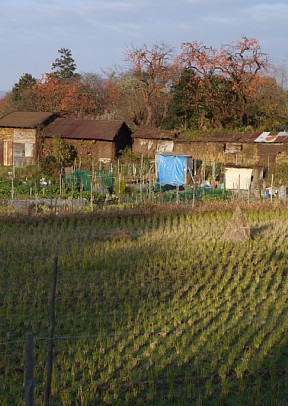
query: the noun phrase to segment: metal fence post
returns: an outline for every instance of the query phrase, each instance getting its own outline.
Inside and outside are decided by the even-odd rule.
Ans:
[[[25,349],[25,406],[34,406],[34,376],[33,371],[34,365],[33,354],[34,340],[33,335],[30,331],[26,334]]]
[[[51,388],[52,375],[53,357],[53,344],[55,324],[55,300],[57,280],[58,262],[58,255],[54,259],[53,277],[52,282],[51,290],[50,309],[50,323],[48,341],[47,367],[47,372],[45,392],[44,405],[47,406],[49,405],[50,396]]]

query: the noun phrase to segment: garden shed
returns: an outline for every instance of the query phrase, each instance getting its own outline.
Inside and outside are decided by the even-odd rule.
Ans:
[[[193,175],[193,161],[191,155],[160,154],[156,154],[155,158],[156,170],[156,178],[158,183],[163,184],[168,184],[176,186],[181,186],[189,184]]]
[[[89,158],[89,160],[108,162],[112,160],[123,150],[127,147],[131,147],[132,144],[131,131],[124,121],[120,120],[82,120],[58,118],[45,129],[44,133],[43,144],[46,151],[49,151],[49,147],[51,148],[53,138],[58,137],[76,148],[78,155],[81,159]]]
[[[178,135],[168,130],[156,128],[138,128],[132,135],[133,139],[133,143],[132,150],[134,153],[141,154],[144,156],[154,156],[155,153],[172,153],[174,150],[174,142]]]
[[[239,190],[260,189],[262,184],[263,178],[263,171],[264,173],[263,167],[259,166],[240,166],[226,165],[224,169],[225,177],[225,188],[228,190]]]
[[[262,165],[266,167],[274,163],[288,162],[288,132],[269,132],[253,131],[255,132],[237,133],[219,133],[196,136],[189,140],[181,138],[175,140],[173,152],[179,154],[184,153],[189,154],[193,154],[193,158],[203,161],[205,160],[207,165],[213,162],[232,165]]]
[[[36,163],[40,153],[41,153],[39,143],[39,135],[43,128],[51,122],[55,118],[55,114],[50,112],[12,112],[0,118],[0,164],[9,166],[12,165],[19,167]]]

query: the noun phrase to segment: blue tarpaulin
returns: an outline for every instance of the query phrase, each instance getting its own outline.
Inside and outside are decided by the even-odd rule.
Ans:
[[[179,186],[185,184],[185,170],[186,166],[187,156],[183,156],[179,155],[176,156],[163,154],[159,154],[157,157],[157,163],[156,161],[157,169],[157,182],[161,184],[167,184]]]

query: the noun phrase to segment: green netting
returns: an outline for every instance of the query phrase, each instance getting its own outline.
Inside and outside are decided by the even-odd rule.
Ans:
[[[65,186],[74,189],[80,188],[85,191],[89,191],[91,188],[91,173],[89,170],[85,171],[76,170],[70,174],[65,174]]]
[[[91,191],[91,171],[88,170],[84,171],[77,170],[69,174],[65,174],[65,186],[73,189],[77,189],[81,188],[85,191]],[[96,170],[94,173],[93,184],[97,186],[104,187],[111,187],[113,184],[113,175],[111,171],[107,170]]]
[[[113,186],[113,175],[111,171],[107,170],[96,170],[95,172],[95,176],[97,183],[101,186],[109,187]]]

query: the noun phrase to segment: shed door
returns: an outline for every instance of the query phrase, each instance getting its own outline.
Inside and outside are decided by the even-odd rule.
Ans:
[[[0,164],[2,164],[3,166],[4,162],[4,141],[0,140]]]

